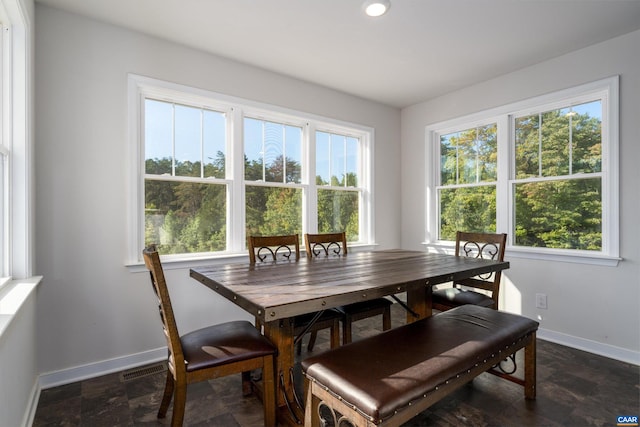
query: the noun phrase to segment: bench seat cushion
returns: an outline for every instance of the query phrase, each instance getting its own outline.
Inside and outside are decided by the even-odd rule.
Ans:
[[[460,374],[465,373],[477,363],[506,348],[537,330],[538,322],[525,317],[482,307],[468,305],[456,308],[416,322],[369,337],[302,361],[303,370],[309,379],[316,381],[363,414],[375,420],[383,420],[393,416],[395,411],[401,409]]]

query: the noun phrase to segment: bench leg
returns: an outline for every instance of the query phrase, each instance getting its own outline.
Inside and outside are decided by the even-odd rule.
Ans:
[[[524,386],[525,390],[525,399],[536,399],[536,334],[535,332],[530,335],[530,342],[525,347],[525,382]]]

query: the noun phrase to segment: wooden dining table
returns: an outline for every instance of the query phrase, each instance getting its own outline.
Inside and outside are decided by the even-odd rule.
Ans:
[[[304,407],[299,396],[295,392],[293,371],[295,362],[293,318],[298,315],[317,312],[356,302],[406,293],[407,322],[411,322],[431,315],[431,290],[434,285],[502,270],[509,268],[509,262],[486,260],[420,251],[398,250],[382,250],[366,252],[350,252],[348,256],[305,258],[298,261],[283,261],[252,264],[248,263],[234,263],[191,269],[189,275],[254,316],[257,323],[264,326],[264,333],[278,348],[277,364],[278,382],[277,389],[278,421],[285,425],[301,424],[304,419]]]

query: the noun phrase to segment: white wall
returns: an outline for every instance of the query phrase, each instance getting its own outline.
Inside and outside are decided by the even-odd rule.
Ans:
[[[640,228],[639,224],[640,200],[638,186],[640,182],[640,32],[636,32],[479,84],[402,110],[402,247],[420,249],[425,236],[425,198],[423,177],[425,173],[425,126],[431,124],[615,75],[620,75],[620,243],[620,253],[623,260],[616,268],[515,258],[506,257],[511,263],[503,293],[506,301],[505,309],[536,318],[541,315],[540,336],[613,357],[640,363],[640,244]],[[535,293],[548,294],[548,310],[535,309]]]
[[[127,73],[132,73],[374,127],[375,139],[376,239],[382,248],[398,247],[400,243],[399,187],[400,183],[400,111],[384,106],[112,26],[103,24],[37,4],[36,9],[36,117],[37,214],[36,272],[44,276],[38,298],[38,321],[39,365],[47,386],[91,375],[98,370],[113,369],[151,357],[163,357],[165,353],[152,351],[165,345],[147,273],[133,273],[124,266],[127,252],[127,157],[129,143],[127,129]],[[188,277],[188,268],[167,271],[179,324],[185,330],[243,315],[241,311]]]

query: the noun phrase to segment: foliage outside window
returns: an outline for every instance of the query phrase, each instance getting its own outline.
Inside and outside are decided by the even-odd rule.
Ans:
[[[444,240],[455,240],[456,230],[465,230],[471,232],[496,232],[496,192],[497,170],[497,125],[493,123],[440,136],[440,184],[438,191],[440,230],[440,238]]]
[[[200,90],[196,96],[191,93],[192,89],[180,86],[167,91],[164,82],[133,76],[132,107],[140,112],[136,124],[141,144],[139,165],[143,170],[139,209],[140,226],[131,232],[141,239],[132,243],[131,258],[138,259],[141,246],[156,242],[162,254],[177,257],[214,253],[238,253],[246,250],[246,236],[253,235],[297,234],[320,232],[346,231],[351,242],[368,243],[366,216],[360,215],[363,209],[370,210],[364,197],[370,191],[362,185],[364,173],[370,169],[365,163],[370,142],[370,130],[291,114],[245,106],[238,100],[215,100],[215,93],[203,100]]]
[[[433,199],[429,199],[428,217],[436,218],[429,223],[429,229],[442,241],[455,240],[455,230],[478,232],[508,232],[510,247],[553,253],[593,254],[608,257],[617,257],[617,150],[617,77],[508,106],[430,127],[428,134],[434,149],[433,164],[435,172],[427,187],[433,188]]]

